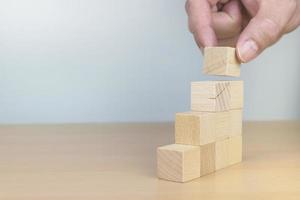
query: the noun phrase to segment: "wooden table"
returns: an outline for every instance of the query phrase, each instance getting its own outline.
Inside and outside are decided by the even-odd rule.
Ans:
[[[112,124],[50,125],[36,125],[0,126],[0,200],[7,200],[97,200],[118,199],[122,200],[149,199],[167,200],[236,199],[273,199],[300,199],[300,122],[254,122],[244,124],[244,151],[242,163],[184,184],[165,181],[156,179],[156,146],[172,143],[174,139],[173,123],[135,124]]]

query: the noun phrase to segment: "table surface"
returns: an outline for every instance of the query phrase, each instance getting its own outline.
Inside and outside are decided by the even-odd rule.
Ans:
[[[243,162],[228,168],[184,184],[156,179],[156,147],[174,142],[174,129],[172,123],[108,124],[48,125],[36,125],[0,126],[0,199],[7,200],[69,200],[128,199],[132,200],[139,199],[179,200],[220,199],[273,199],[300,199],[300,122],[249,122],[244,124],[243,151]]]

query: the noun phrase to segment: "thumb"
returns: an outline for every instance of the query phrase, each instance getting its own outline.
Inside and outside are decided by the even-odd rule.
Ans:
[[[255,17],[251,19],[249,23],[243,31],[240,36],[237,43],[237,55],[242,62],[248,62],[253,59],[257,57],[264,49],[270,46],[280,39],[285,30],[285,26],[288,22],[292,16],[292,14],[296,5],[291,1],[279,1],[280,3],[274,4],[272,0],[267,1],[260,1],[264,3],[259,4],[259,9]],[[283,5],[277,5],[283,3]]]

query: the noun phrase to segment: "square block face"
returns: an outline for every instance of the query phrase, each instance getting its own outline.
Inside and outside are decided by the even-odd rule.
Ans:
[[[158,177],[167,180],[178,182],[184,182],[200,177],[200,146],[183,145],[177,144],[173,144],[165,146],[157,148],[157,173]]]
[[[236,109],[243,109],[243,81],[204,81],[200,82],[191,82],[191,111],[208,112],[218,112],[231,110]]]
[[[204,50],[204,62],[203,73],[211,75],[219,75],[228,76],[239,77],[240,75],[240,63],[237,58],[236,54],[236,50],[235,48],[227,47],[206,47]]]
[[[215,171],[215,143],[211,143],[209,144],[203,145],[200,147],[200,151],[201,165],[200,174],[201,176],[209,174]]]

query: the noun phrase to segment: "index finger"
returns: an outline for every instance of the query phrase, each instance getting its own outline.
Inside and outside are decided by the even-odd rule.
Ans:
[[[213,28],[212,21],[212,16],[210,3],[206,0],[187,0],[186,6],[187,14],[188,12],[189,24],[189,28],[190,30],[193,34],[196,42],[200,48],[201,48],[209,46],[216,46],[217,44],[217,39],[216,34]]]

